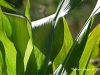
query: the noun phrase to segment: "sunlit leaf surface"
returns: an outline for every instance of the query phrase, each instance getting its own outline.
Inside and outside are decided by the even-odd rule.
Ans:
[[[79,34],[76,38],[74,43],[71,48],[68,54],[63,62],[58,68],[55,72],[54,74],[56,75],[65,74],[70,74],[72,72],[71,68],[74,68],[79,66],[79,61],[82,54],[84,50],[85,45],[87,41],[88,35],[91,28],[92,24],[93,21],[92,16],[96,15],[98,11],[97,11],[99,8],[99,6],[95,8],[97,10],[92,12],[96,12],[92,14],[87,21],[82,29]],[[74,65],[73,63],[74,61]]]
[[[0,47],[5,47],[3,48],[5,49],[2,48],[2,51],[5,53],[2,53],[6,55],[4,56],[3,54],[3,59],[5,59],[4,63],[5,61],[7,68],[7,74],[9,75],[14,74],[12,75],[16,75],[16,50],[13,43],[8,39],[3,30],[3,23],[2,18],[3,20],[3,15],[1,9],[0,10],[0,42],[1,40],[0,44],[1,44]],[[6,20],[6,19],[5,18],[5,20]],[[1,42],[2,42],[3,43],[1,43]],[[4,73],[3,72],[3,74],[4,74]]]
[[[29,35],[27,27],[27,21],[24,17],[17,15],[9,14],[5,13],[5,14],[9,21],[12,27],[12,35],[10,36],[10,40],[13,42],[15,47],[16,47],[17,51],[16,66],[16,68],[17,74],[22,74],[23,75],[24,73],[24,57],[28,42],[30,38]]]
[[[61,31],[60,29],[62,28],[61,27],[64,28],[63,31],[62,29],[63,33],[63,43],[61,48],[59,49],[62,49],[58,51],[60,51],[56,58],[55,59],[54,64],[53,64],[55,69],[59,66],[57,65],[61,65],[60,64],[64,59],[68,52],[70,48],[73,43],[73,41],[72,37],[68,28],[68,26],[65,19],[63,17],[62,22],[63,23],[59,25],[62,26],[60,27],[59,26],[58,32],[60,30]],[[52,51],[55,51],[56,52],[58,49],[59,48],[57,44],[56,48],[54,44],[54,46],[53,49],[56,49]],[[59,35],[58,35],[59,33],[58,34],[56,33],[57,34],[53,36],[57,36],[59,37]],[[54,53],[54,55],[58,53],[56,53],[52,52],[53,55]],[[59,40],[57,38],[54,40]],[[57,43],[59,41],[54,42]],[[53,57],[51,54],[51,58]],[[57,23],[59,24],[59,22]],[[60,60],[59,61],[59,59],[60,59]]]
[[[26,11],[25,12],[25,16],[28,18],[27,25],[28,30],[30,37],[29,41],[27,45],[27,48],[25,52],[24,61],[25,75],[37,75],[37,66],[35,57],[34,52],[33,43],[32,39],[32,35],[31,28],[32,30],[30,23],[31,22],[30,15],[30,4],[29,0],[27,0]]]
[[[55,39],[58,37],[55,38],[56,26],[59,27],[60,25],[58,24],[60,20],[59,19],[59,18],[64,16],[65,15],[71,10],[77,6],[81,1],[81,0],[76,1],[70,0],[71,1],[67,0],[61,0],[58,6],[56,13],[50,16],[40,20],[32,22],[33,36],[33,41],[34,45],[35,55],[37,61],[38,67],[37,65],[39,72],[39,74],[43,72],[42,68],[43,69],[44,67],[44,71],[46,71],[48,64],[50,61],[49,59],[51,58],[51,61],[53,61],[55,57],[58,53],[61,47],[61,46],[58,47],[58,51],[57,49],[54,49],[53,44],[55,45],[56,42],[53,43],[53,39]],[[62,31],[58,31],[56,32],[60,32],[60,34],[61,40],[60,38],[58,45],[56,46],[61,45],[63,44],[64,36],[63,38],[64,34],[63,26],[60,27],[62,27],[61,30]],[[52,53],[56,53],[55,55],[52,55]],[[44,65],[45,62],[45,67]],[[57,51],[57,53],[55,52]],[[74,3],[76,4],[73,4]],[[57,33],[56,34],[57,36]],[[45,72],[44,73],[45,75]]]
[[[15,11],[17,11],[15,9],[4,0],[0,0],[0,5],[7,8],[12,10]]]

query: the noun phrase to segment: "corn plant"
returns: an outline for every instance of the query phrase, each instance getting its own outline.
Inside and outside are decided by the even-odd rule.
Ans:
[[[31,22],[30,14],[29,9],[30,11],[30,5],[29,0],[27,2],[25,14],[20,13],[17,9],[12,6],[5,1],[4,0],[0,0],[0,5],[16,12],[21,15],[3,12],[1,8],[0,9],[0,75],[93,75],[96,73],[97,69],[97,68],[90,63],[89,63],[91,58],[96,58],[99,49],[100,31],[99,33],[100,28],[100,24],[97,25],[92,32],[90,32],[94,19],[95,15],[99,13],[100,11],[100,0],[98,0],[96,5],[93,11],[81,30],[75,39],[73,39],[71,34],[66,20],[64,17],[66,15],[75,8],[78,4],[82,2],[82,0],[60,0],[58,7],[55,13],[49,16],[39,20]]]

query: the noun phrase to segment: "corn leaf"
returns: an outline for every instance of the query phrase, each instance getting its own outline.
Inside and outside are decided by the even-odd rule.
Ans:
[[[84,49],[84,46],[85,46],[87,39],[89,31],[88,31],[91,25],[91,22],[88,24],[89,25],[89,28],[84,28],[84,29],[87,29],[87,31],[85,30],[80,34],[82,38],[80,38],[80,35],[79,38],[77,38],[72,46],[68,54],[61,65],[61,63],[57,70],[54,72],[54,75],[60,75],[61,74],[62,75],[62,74],[70,74],[72,71],[71,68],[73,68],[76,67],[78,65],[80,58]],[[83,32],[85,32],[83,36]],[[75,63],[73,64],[73,62]],[[66,68],[66,71],[65,71]],[[83,39],[85,39],[83,40]],[[86,32],[85,31],[86,31]],[[87,32],[87,33],[86,32]],[[71,64],[71,65],[70,65]]]
[[[17,74],[18,74],[21,75],[19,74],[23,75],[24,73],[24,57],[28,42],[30,38],[29,35],[27,27],[27,20],[21,16],[17,15],[16,15],[5,13],[5,14],[9,21],[12,27],[12,34],[10,38],[9,36],[10,39],[14,44],[17,50],[16,66],[16,70]]]
[[[26,16],[21,12],[14,7],[15,6],[9,3],[4,0],[0,0],[0,6],[2,6],[11,10],[15,11],[16,12],[28,20]]]
[[[3,15],[3,25],[5,32],[8,37],[10,37],[12,33],[12,28],[9,21],[5,15]]]
[[[5,58],[5,52],[4,47],[1,41],[0,42],[0,75],[7,75],[7,68]]]
[[[40,20],[33,22],[32,21],[33,35],[34,47],[35,55],[37,63],[37,67],[39,72],[38,74],[44,74],[47,72],[43,72],[45,73],[42,72],[47,70],[47,67],[49,62],[50,56],[52,53],[51,54],[52,49],[52,45],[54,36],[55,29],[57,24],[58,24],[59,18],[64,16],[65,15],[71,10],[77,6],[81,1],[82,0],[78,0],[77,2],[74,1],[72,0],[68,1],[70,0],[61,0],[58,6],[56,13],[50,16]],[[55,51],[57,52],[52,51],[55,53],[56,53],[54,57],[53,56],[53,60],[54,58],[58,53],[60,49],[56,50]],[[72,6],[73,4],[73,2],[75,2],[75,3],[74,5],[76,6]],[[64,31],[60,31],[62,32]],[[61,33],[63,34],[65,33]]]
[[[99,45],[99,42],[98,41],[99,41],[99,39],[100,39],[99,36],[100,36],[100,33],[98,33],[100,28],[100,25],[97,26],[91,33],[89,36],[88,40],[80,61],[80,65],[79,68],[84,69],[84,68],[87,68],[87,69],[92,69],[87,67],[89,65],[87,65],[89,63],[89,60],[92,54],[94,57],[97,57],[98,54],[94,54],[98,52],[98,50],[93,50],[98,48],[95,47]],[[80,74],[82,74],[86,72],[83,70],[83,71],[80,71]],[[97,69],[94,67],[94,70],[91,70],[91,72]],[[87,55],[86,57],[85,55]],[[97,51],[97,52],[96,51]],[[93,69],[93,68],[92,68]],[[95,73],[95,72],[94,73]]]
[[[73,68],[78,67],[80,58],[83,52],[85,45],[86,44],[89,32],[89,31],[91,28],[92,23],[93,21],[92,16],[96,15],[100,7],[100,6],[99,6],[95,8],[93,12],[94,12],[89,18],[83,27],[81,31],[77,37],[76,37],[75,41],[70,50],[68,54],[62,64],[60,64],[60,65],[56,71],[55,70],[54,75],[70,74],[72,72],[71,68]],[[74,65],[73,63],[74,61]]]
[[[53,64],[53,66],[55,70],[60,64],[63,61],[68,52],[69,52],[69,50],[73,43],[73,40],[71,34],[68,28],[68,25],[65,19],[63,18],[63,24],[61,24],[61,26],[64,26],[64,29],[63,30],[64,30],[64,40],[63,40],[63,44],[59,53],[55,59]],[[57,47],[54,44],[55,48],[52,48],[56,50],[55,48]],[[61,27],[58,30],[59,30]],[[55,55],[55,52],[54,55]],[[53,52],[52,53],[53,54]],[[58,23],[59,23],[59,22]],[[57,33],[56,34],[57,34]],[[55,36],[55,35],[54,35]],[[57,36],[57,35],[56,36]],[[59,36],[59,35],[58,35]],[[58,39],[57,40],[58,40]],[[57,43],[57,42],[56,43]],[[52,50],[53,51],[53,50]],[[51,55],[52,56],[52,55]],[[60,59],[60,60],[59,60]]]
[[[20,50],[22,57],[24,57],[25,52],[27,45],[27,44],[29,40],[29,35],[27,27],[27,20],[21,16],[20,15],[16,15],[5,13],[5,14],[7,17],[12,27],[12,34],[10,38],[12,42],[13,40],[13,42],[18,49]]]
[[[6,33],[2,30],[4,30],[3,27],[3,23],[4,21],[3,20],[3,15],[1,9],[0,10],[0,37],[1,35],[0,39],[1,43],[0,41],[0,47],[2,48],[1,52],[2,50],[2,54],[4,61],[5,64],[6,62],[5,71],[1,74],[3,74],[12,75],[10,74],[16,75],[16,50],[13,43],[9,40],[5,34]],[[5,55],[6,56],[3,55],[4,53]],[[6,20],[8,19],[4,19],[5,20]],[[6,68],[6,66],[7,66],[7,67]],[[4,74],[4,72],[5,72],[5,73]],[[7,72],[7,73],[6,74],[6,72]]]
[[[51,55],[50,60],[48,66],[47,74],[48,73],[48,71],[52,70],[50,71],[54,70],[52,68],[52,64],[54,60],[57,55],[55,54],[58,54],[62,47],[64,40],[64,31],[65,27],[64,29],[64,23],[63,18],[60,18],[54,32],[53,40],[52,47]],[[51,65],[51,69],[49,68]],[[58,36],[58,34],[59,34],[59,35]],[[51,72],[51,74],[52,74],[52,73]]]
[[[24,61],[25,75],[37,75],[37,66],[35,57],[34,53],[33,46],[31,39],[30,39],[28,43],[27,48],[25,54]]]
[[[0,0],[0,5],[7,8],[12,10],[15,11],[17,11],[15,9],[4,0]]]
[[[97,25],[91,33],[89,37],[89,41],[88,41],[85,49],[85,51],[87,47],[88,47],[88,51],[91,50],[91,46],[93,50],[93,51],[90,59],[94,59],[99,56],[98,51],[99,53],[99,48],[100,34],[99,32],[100,28],[100,24],[98,25]],[[89,63],[89,66],[88,64],[87,69],[92,69],[90,71],[86,71],[85,74],[85,75],[88,74],[95,75],[92,73],[95,73],[97,69],[95,66],[91,65],[91,63]],[[89,46],[89,47],[87,46],[88,44]],[[88,52],[88,53],[89,53],[90,52]],[[85,57],[85,59],[86,59],[86,58]]]
[[[51,48],[52,42],[51,44],[52,39],[51,35],[52,37],[52,29],[53,29],[50,23],[42,26],[41,26],[33,28],[33,36],[34,50],[35,56],[37,63],[38,75],[43,74],[43,75],[47,72],[46,71],[48,64],[50,56]]]
[[[30,24],[31,21],[30,16],[30,10],[29,12],[30,8],[30,4],[29,0],[27,0],[27,2],[25,14],[29,21],[27,21],[28,32],[29,32],[30,37],[27,47],[24,58],[25,74],[26,75],[37,75],[37,66],[35,57],[34,52],[33,44],[32,39],[32,31],[31,33],[32,29],[31,31],[32,28]]]
[[[98,43],[99,39],[99,32],[98,34],[99,30],[99,27],[100,29],[99,24],[91,33],[89,37],[88,36],[88,40],[86,46],[84,50],[84,52],[82,56],[80,61],[80,65],[79,68],[84,68],[91,69],[89,71],[87,70],[88,71],[81,70],[80,73],[81,74],[87,75],[88,74],[94,75],[95,71],[96,73],[96,68],[90,64],[89,65],[89,60],[90,58],[94,58],[97,57],[99,48],[98,49],[99,41]],[[100,4],[99,6],[100,1],[98,0],[96,5],[91,15],[92,16],[98,14],[100,11]],[[86,54],[87,56],[88,57],[85,56]],[[97,39],[97,37],[98,37],[98,38]],[[97,49],[97,50],[96,51],[96,49]],[[86,72],[86,73],[85,74],[85,72]]]
[[[95,66],[90,63],[91,59],[93,60],[94,59],[98,57],[99,48],[99,44],[100,38],[99,39],[100,33],[99,34],[100,27],[100,23],[99,26],[98,24],[90,34],[88,38],[88,40],[86,45],[84,51],[80,60],[79,69],[81,69],[79,72],[80,75],[94,75],[95,73],[95,72],[99,69],[95,67],[97,66]],[[72,73],[71,75],[74,75],[72,74],[76,75],[76,73]]]

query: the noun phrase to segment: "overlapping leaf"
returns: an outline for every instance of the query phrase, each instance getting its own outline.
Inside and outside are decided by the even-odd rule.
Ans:
[[[78,67],[82,69],[83,67],[83,69],[87,67],[87,69],[91,69],[91,72],[96,70],[96,68],[95,67],[89,68],[88,65],[89,60],[92,54],[92,57],[95,57],[99,54],[95,54],[99,52],[97,51],[100,49],[95,48],[99,46],[99,41],[100,37],[99,39],[100,33],[98,33],[100,28],[100,25],[98,25],[91,33],[88,39],[86,46],[84,50],[84,54],[83,52],[80,62],[80,66]],[[82,74],[86,72],[83,70],[79,72],[81,73],[79,74]],[[97,50],[96,51],[96,49],[97,49]],[[88,56],[85,56],[86,55]],[[94,70],[93,71],[93,69],[94,69]],[[87,70],[87,72],[88,72],[88,71]],[[95,72],[94,71],[94,73],[95,73]]]
[[[17,11],[15,9],[4,0],[0,0],[0,5],[7,8],[12,10],[15,11]]]
[[[21,16],[20,15],[16,15],[10,14],[5,13],[5,15],[6,15],[8,19],[11,24],[12,28],[12,34],[10,38],[18,49],[20,50],[22,57],[24,57],[25,52],[27,45],[27,44],[29,40],[29,35],[27,27],[27,20]]]
[[[45,74],[47,66],[48,66],[49,59],[50,55],[51,48],[52,42],[51,44],[52,40],[52,36],[51,38],[52,34],[52,27],[50,23],[48,24],[34,28],[33,29],[33,36],[34,50],[35,56],[37,63],[37,68],[39,73],[38,74],[38,75],[41,74]]]
[[[80,60],[79,68],[76,69],[79,70],[79,74],[82,75],[94,75],[95,73],[98,69],[99,68],[97,68],[90,63],[90,60],[96,58],[98,56],[99,48],[100,32],[99,34],[100,27],[100,24],[95,27],[95,28],[90,34],[88,38],[87,44],[86,45],[84,51]],[[74,71],[70,74],[72,75],[77,75],[75,72],[75,68],[73,68]]]
[[[31,20],[30,20],[30,11],[29,10],[30,10],[30,3],[29,0],[27,0],[26,11],[25,14],[27,18],[29,19],[29,21],[27,21],[27,28],[28,28],[28,31],[30,36],[30,38],[28,43],[27,48],[25,52],[25,56],[24,56],[24,67],[25,67],[25,75],[37,75],[37,64],[36,63],[35,55],[34,54],[33,42],[32,42],[32,32],[31,32],[31,25],[30,25]],[[29,22],[30,21],[30,22]]]
[[[14,74],[12,75],[16,75],[16,50],[13,43],[9,40],[5,34],[3,27],[3,21],[4,23],[3,19],[3,15],[1,9],[0,10],[0,40],[1,42],[0,47],[2,47],[3,45],[4,49],[2,49],[3,54],[6,54],[4,55],[6,56],[3,55],[3,59],[5,59],[4,62],[6,63],[7,69],[5,67],[5,70],[7,70],[7,74],[9,75]],[[7,19],[4,18],[5,21],[8,22]],[[2,74],[4,74],[3,72]],[[4,50],[5,50],[5,51],[4,52]]]
[[[27,27],[27,20],[21,16],[17,15],[14,15],[5,13],[12,27],[12,35],[10,36],[10,40],[13,42],[15,47],[16,47],[17,51],[17,56],[16,61],[17,59],[16,64],[16,68],[17,74],[24,74],[24,57],[28,42],[30,37],[29,36],[28,30]]]
[[[11,10],[15,11],[16,12],[28,20],[26,16],[21,12],[14,7],[15,6],[9,3],[4,0],[0,0],[0,6],[2,6]]]
[[[85,48],[85,52],[84,53],[87,52],[88,55],[89,52],[88,51],[91,51],[91,47],[92,47],[93,51],[92,51],[91,57],[93,60],[94,58],[98,57],[99,54],[98,53],[99,53],[99,41],[100,41],[100,33],[99,33],[99,30],[100,30],[100,24],[95,27],[95,29],[91,32],[91,34],[90,33],[89,39]],[[94,75],[93,73],[95,73],[99,69],[89,63],[89,65],[87,66],[87,69],[92,69],[90,71],[87,71],[85,72],[85,75],[89,74]],[[84,64],[86,61],[84,61]],[[82,60],[80,60],[82,62]],[[87,46],[90,45],[90,46]],[[87,51],[86,51],[87,50]],[[86,58],[85,58],[86,59]],[[83,59],[84,60],[84,59]]]
[[[59,18],[64,16],[65,15],[71,10],[77,6],[81,1],[81,0],[76,1],[72,0],[68,1],[70,0],[61,0],[58,6],[58,8],[55,14],[52,15],[43,19],[33,22],[32,21],[33,35],[34,46],[35,46],[34,48],[37,61],[38,69],[40,72],[38,73],[43,73],[46,69],[50,58],[50,54],[52,54],[54,53],[51,53],[53,40],[54,34],[54,33],[56,26],[58,23]],[[53,59],[53,61],[56,55],[57,55],[60,50],[61,49],[55,49],[57,50],[53,49],[56,51],[52,51],[52,52],[56,53],[54,57],[51,56]],[[44,69],[44,70],[41,69],[45,68]],[[45,62],[45,67],[44,65]],[[64,34],[63,32],[62,34]],[[45,74],[45,71],[44,73]]]
[[[8,74],[7,73],[7,68],[5,60],[5,52],[4,47],[1,41],[0,42],[0,75]]]
[[[12,28],[9,21],[5,15],[3,15],[3,25],[5,32],[8,37],[10,37],[12,33]]]
[[[58,68],[55,72],[54,75],[59,75],[66,74],[66,75],[71,73],[72,72],[71,68],[73,68],[78,67],[80,58],[84,49],[86,42],[88,37],[89,31],[91,28],[92,23],[93,21],[92,16],[96,15],[100,10],[100,6],[97,6],[96,4],[96,6],[92,14],[87,21],[79,34],[76,38],[74,43],[70,50],[70,51],[63,62]],[[97,5],[99,1],[100,2],[99,0],[98,1],[97,3]],[[74,61],[74,65],[73,63]]]
[[[64,38],[62,47],[59,53],[55,59],[53,63],[53,68],[56,69],[64,59],[68,52],[73,43],[73,40],[70,32],[68,28],[68,24],[67,24],[65,19],[63,17],[63,24],[60,25],[63,26],[64,26]],[[54,53],[54,55],[57,54],[53,52],[52,51],[52,55]],[[53,48],[54,49],[56,50],[57,49]],[[53,56],[54,57],[53,55],[50,56]],[[59,27],[59,29],[60,29],[60,28]],[[54,36],[55,36],[55,35],[54,34]],[[57,36],[57,35],[56,34],[56,36]],[[57,38],[57,40],[58,40],[58,39]],[[55,48],[55,45],[54,46]],[[53,51],[54,51],[54,50],[53,49]],[[53,57],[51,57],[51,58],[52,58]],[[59,61],[59,59],[60,59],[60,60]]]
[[[24,70],[25,68],[25,73],[26,75],[30,73],[30,75],[34,73],[34,72],[37,74],[35,71],[39,70],[38,71],[38,75],[42,75],[41,74],[45,75],[49,64],[47,63],[51,63],[51,65],[53,61],[59,52],[60,50],[64,49],[63,50],[67,48],[64,48],[65,36],[65,30],[64,30],[66,26],[65,25],[67,24],[62,24],[65,22],[63,18],[59,19],[65,15],[79,4],[82,0],[76,0],[78,1],[72,0],[60,0],[59,6],[58,7],[56,13],[50,16],[40,20],[33,22],[32,23],[33,35],[34,51],[33,53],[33,48],[31,39],[29,41],[29,36],[27,28],[27,21],[23,18],[15,16],[8,14],[6,14],[6,15],[9,20],[9,21],[6,22],[10,22],[13,29],[12,30],[12,34],[11,36],[11,31],[7,31],[12,29],[10,28],[12,27],[5,28],[5,31],[8,36],[10,36],[11,41],[13,41],[15,46],[17,50],[17,54],[18,58],[17,65],[17,74],[24,74]],[[71,72],[71,67],[77,67],[78,62],[81,56],[85,46],[92,23],[92,16],[100,12],[99,11],[98,9],[100,8],[98,5],[86,23],[82,30],[79,34],[74,43],[68,55],[65,60],[60,66],[54,74],[56,75],[60,75],[63,74],[63,71],[66,75],[65,69],[69,75]],[[3,0],[1,0],[0,6],[1,5],[7,3]],[[31,27],[28,26],[30,35],[30,37],[32,37],[31,34]],[[4,7],[7,7],[13,10],[14,9],[7,4],[8,5]],[[35,53],[36,61],[36,62],[35,63],[34,52]],[[37,62],[37,68],[36,66],[34,68],[34,64],[36,65],[36,63]],[[32,66],[32,69],[30,69],[32,63],[34,63]],[[25,59],[24,64],[22,59]],[[69,46],[65,46],[68,47],[68,51],[70,47]],[[13,69],[11,69],[7,72],[12,73],[9,71]],[[8,46],[4,45],[5,48]],[[56,67],[57,67],[59,63],[58,62]],[[18,69],[19,67],[21,68],[20,70]],[[29,10],[28,8],[27,13]],[[25,58],[24,58],[24,54],[25,56]],[[5,16],[4,17],[6,20]],[[22,68],[25,67],[24,69]],[[0,25],[2,25],[1,23]],[[28,42],[28,46],[27,44]],[[27,46],[27,50],[26,48]],[[67,54],[66,52],[65,54]],[[73,61],[75,60],[75,62]],[[88,62],[87,60],[86,62]],[[67,70],[66,68],[67,66]],[[1,27],[2,29],[2,26]],[[71,40],[71,37],[70,38]],[[62,46],[62,49],[61,48]],[[91,52],[90,53],[91,55]],[[64,56],[65,58],[65,55]],[[74,62],[74,65],[73,63]]]

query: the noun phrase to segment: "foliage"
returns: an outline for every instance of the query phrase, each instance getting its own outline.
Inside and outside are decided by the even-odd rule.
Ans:
[[[15,11],[21,15],[19,15],[8,13],[4,13],[0,8],[0,75],[47,75],[53,74],[54,75],[90,75],[94,75],[96,71],[96,67],[94,67],[90,62],[89,64],[90,59],[97,56],[96,52],[98,51],[99,39],[99,34],[100,25],[97,25],[97,26],[90,34],[90,30],[91,28],[94,20],[94,16],[100,12],[100,4],[99,6],[100,0],[98,0],[96,5],[92,13],[77,36],[75,40],[73,40],[67,23],[64,17],[67,14],[72,10],[80,3],[83,1],[81,0],[76,0],[78,1],[72,0],[60,0],[56,13],[45,18],[35,21],[31,22],[30,15],[30,11],[29,13],[30,8],[30,4],[29,0],[27,2],[25,14],[26,15],[19,13],[19,11],[11,6],[6,2],[3,0],[1,0],[0,3],[1,6],[5,7],[14,11]]]

